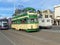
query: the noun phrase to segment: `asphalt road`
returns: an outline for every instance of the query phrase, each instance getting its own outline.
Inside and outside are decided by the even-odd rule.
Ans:
[[[7,37],[0,31],[0,45],[13,45]]]
[[[36,32],[28,33],[24,31],[20,31],[12,30],[13,29],[9,30],[0,30],[0,45],[60,45],[60,32],[53,30],[54,28],[50,29],[43,29],[38,32]],[[54,26],[54,27],[58,28],[55,26]],[[56,30],[57,30],[57,29],[56,28]],[[54,33],[54,31],[55,31],[55,32]]]

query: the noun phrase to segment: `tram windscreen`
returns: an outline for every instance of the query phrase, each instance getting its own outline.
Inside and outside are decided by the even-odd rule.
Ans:
[[[7,23],[3,23],[3,26],[6,27],[9,25]]]

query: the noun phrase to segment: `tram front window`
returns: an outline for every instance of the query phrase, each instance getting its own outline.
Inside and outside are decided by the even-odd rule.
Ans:
[[[4,28],[5,27],[9,25],[7,23],[3,23]]]

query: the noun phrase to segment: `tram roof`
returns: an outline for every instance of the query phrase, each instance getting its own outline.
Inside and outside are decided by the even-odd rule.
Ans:
[[[8,19],[0,19],[0,21],[8,21]]]

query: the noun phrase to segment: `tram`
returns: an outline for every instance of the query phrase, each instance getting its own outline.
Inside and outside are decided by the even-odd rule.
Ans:
[[[26,13],[17,14],[17,15],[12,17],[12,22],[11,27],[17,30],[24,30],[28,32],[33,31],[38,31],[39,26],[38,25],[38,20],[37,13],[28,12]]]
[[[9,28],[8,19],[3,18],[5,19],[0,19],[0,29],[8,29]]]

